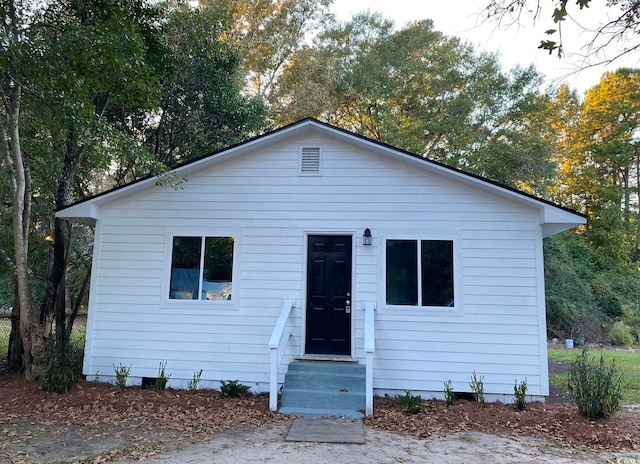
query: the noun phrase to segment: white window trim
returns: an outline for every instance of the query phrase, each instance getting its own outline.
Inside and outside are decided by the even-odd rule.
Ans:
[[[415,314],[419,311],[421,315],[440,315],[445,316],[458,315],[462,315],[463,309],[463,298],[461,234],[441,234],[435,233],[413,234],[396,234],[390,233],[381,237],[381,248],[379,269],[382,271],[379,277],[382,289],[381,296],[378,307],[396,314]],[[427,240],[436,240],[449,241],[453,242],[453,252],[454,306],[450,307],[434,306],[408,305],[395,305],[387,304],[386,287],[386,244],[387,240],[412,240],[416,241]],[[418,281],[418,295],[420,300],[421,280],[419,276]],[[418,269],[421,270],[420,259],[418,260]],[[419,258],[419,246],[418,248],[418,258]]]
[[[171,228],[166,230],[165,235],[165,250],[163,262],[163,279],[162,294],[160,299],[161,307],[174,308],[225,309],[239,309],[240,287],[240,259],[241,235],[238,230],[218,229]],[[234,237],[233,261],[232,278],[232,291],[231,300],[196,300],[174,299],[169,299],[172,260],[173,240],[175,236],[188,237]],[[204,264],[203,258],[201,255],[200,268],[200,276],[202,273],[202,268]],[[201,254],[204,253],[204,247],[201,247]],[[203,283],[199,281],[199,288]]]

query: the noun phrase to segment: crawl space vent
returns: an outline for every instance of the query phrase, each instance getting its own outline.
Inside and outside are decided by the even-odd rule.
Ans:
[[[302,147],[301,151],[300,166],[300,175],[320,175],[320,147]]]

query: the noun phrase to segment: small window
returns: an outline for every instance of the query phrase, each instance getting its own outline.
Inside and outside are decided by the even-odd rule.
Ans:
[[[231,300],[232,294],[232,281],[234,237],[217,237],[181,236],[173,238],[169,299],[206,300]]]
[[[445,307],[454,307],[454,299],[453,242],[449,240],[386,240],[386,304],[391,305]]]
[[[320,175],[320,163],[321,159],[320,154],[320,147],[302,147],[300,154],[300,175],[307,175],[311,176],[316,175]]]

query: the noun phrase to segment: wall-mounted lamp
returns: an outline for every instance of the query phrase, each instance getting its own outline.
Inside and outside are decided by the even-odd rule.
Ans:
[[[372,237],[371,230],[368,228],[366,228],[363,235],[363,245],[368,246],[372,245]]]

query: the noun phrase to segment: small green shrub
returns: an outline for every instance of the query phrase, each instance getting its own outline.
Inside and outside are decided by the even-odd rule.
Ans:
[[[77,383],[81,376],[82,369],[83,351],[69,343],[69,341],[62,342],[56,339],[56,337],[51,337],[45,343],[45,355],[46,367],[41,382],[43,390],[58,393],[66,393]]]
[[[116,380],[115,382],[116,386],[122,390],[126,387],[128,377],[130,373],[131,367],[132,366],[126,367],[121,364],[117,367],[114,365]],[[96,376],[97,378],[97,373]]]
[[[188,383],[188,389],[189,393],[196,393],[198,389],[198,385],[200,381],[203,370],[201,369],[198,371],[194,372],[193,377]]]
[[[518,411],[522,411],[526,410],[526,402],[527,382],[526,378],[519,383],[516,379],[514,386],[515,406]]]
[[[444,393],[446,404],[449,406],[455,404],[456,399],[455,394],[453,389],[453,385],[451,380],[447,380],[444,384]]]
[[[609,418],[619,409],[624,392],[621,373],[617,369],[613,360],[609,363],[605,362],[602,351],[599,360],[589,357],[585,348],[572,364],[568,379],[568,391],[571,398],[577,405],[581,415],[590,419]]]
[[[160,392],[165,390],[168,382],[172,374],[166,375],[166,367],[167,361],[165,360],[160,362],[159,367],[158,376],[154,388],[155,390]]]
[[[396,395],[394,399],[394,403],[399,406],[406,407],[407,411],[412,414],[416,414],[421,412],[424,408],[421,396],[417,395],[413,395],[410,390],[406,390],[404,395]]]
[[[632,328],[628,325],[622,321],[618,321],[613,324],[610,330],[609,335],[610,341],[613,345],[622,346],[631,346],[634,342],[634,338]]]
[[[251,387],[246,385],[240,384],[238,380],[234,380],[232,381],[221,381],[220,396],[224,398],[233,397],[240,397],[248,393]]]
[[[484,393],[484,386],[483,382],[484,376],[481,376],[478,378],[474,370],[471,377],[470,385],[475,401],[481,403],[483,406],[485,402]]]

